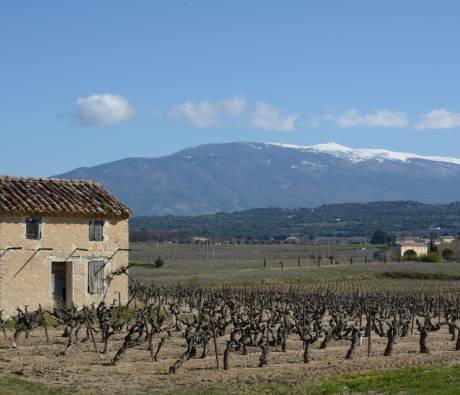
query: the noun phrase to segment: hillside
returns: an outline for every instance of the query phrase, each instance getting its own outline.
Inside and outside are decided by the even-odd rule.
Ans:
[[[411,200],[426,203],[445,203],[460,200],[460,160],[455,158],[427,157],[414,154],[372,149],[353,149],[332,143],[305,147],[278,144],[242,143],[210,144],[188,148],[168,156],[157,158],[129,158],[93,167],[81,168],[62,174],[56,177],[93,179],[101,182],[112,192],[133,209],[135,215],[199,215],[220,212],[231,212],[257,208],[280,207],[284,208],[313,207],[333,203]]]
[[[255,239],[267,240],[271,238],[284,238],[289,235],[304,235],[308,237],[322,236],[341,237],[369,237],[376,229],[385,229],[400,234],[408,234],[429,235],[432,227],[440,227],[442,233],[456,234],[460,229],[460,202],[443,205],[429,205],[411,201],[401,202],[383,202],[324,205],[314,209],[303,208],[293,209],[270,208],[264,209],[254,209],[231,213],[219,213],[210,215],[189,217],[181,216],[140,217],[131,219],[131,224],[134,229],[143,228],[172,235],[194,235],[209,236],[226,239],[251,237]]]

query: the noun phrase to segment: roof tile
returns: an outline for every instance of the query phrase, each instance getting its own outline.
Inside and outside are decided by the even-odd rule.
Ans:
[[[100,183],[90,180],[49,179],[0,176],[0,215],[32,215],[55,216],[109,217],[126,219],[130,217],[131,213],[130,209],[107,191]]]

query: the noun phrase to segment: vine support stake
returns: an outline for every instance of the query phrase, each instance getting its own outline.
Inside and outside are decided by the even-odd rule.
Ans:
[[[87,328],[89,331],[96,354],[99,356],[99,354],[95,338],[93,332],[88,316],[86,306],[84,309],[84,313],[87,326]]]
[[[217,370],[220,370],[220,365],[219,360],[218,349],[217,344],[215,327],[214,322],[215,321],[211,320],[211,327],[213,338],[214,347],[216,362]]]
[[[372,345],[371,340],[372,327],[372,323],[371,318],[372,320],[372,315],[370,311],[369,312],[368,318],[369,316],[368,323],[368,358],[370,357]]]
[[[49,344],[49,336],[46,323],[43,312],[41,304],[39,304],[39,309],[40,315],[46,338],[47,344],[48,346]]]

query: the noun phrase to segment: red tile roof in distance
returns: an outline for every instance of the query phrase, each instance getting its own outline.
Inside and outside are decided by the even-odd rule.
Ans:
[[[0,215],[25,215],[58,216],[110,218],[128,219],[131,214],[130,209],[113,196],[98,182],[87,180],[49,179],[0,176]]]

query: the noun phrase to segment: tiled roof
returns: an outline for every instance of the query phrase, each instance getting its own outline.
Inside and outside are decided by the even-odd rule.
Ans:
[[[109,218],[119,218],[126,219],[130,217],[131,213],[130,209],[113,196],[98,182],[87,180],[47,179],[0,176],[0,215],[27,215],[60,216],[94,217]]]

